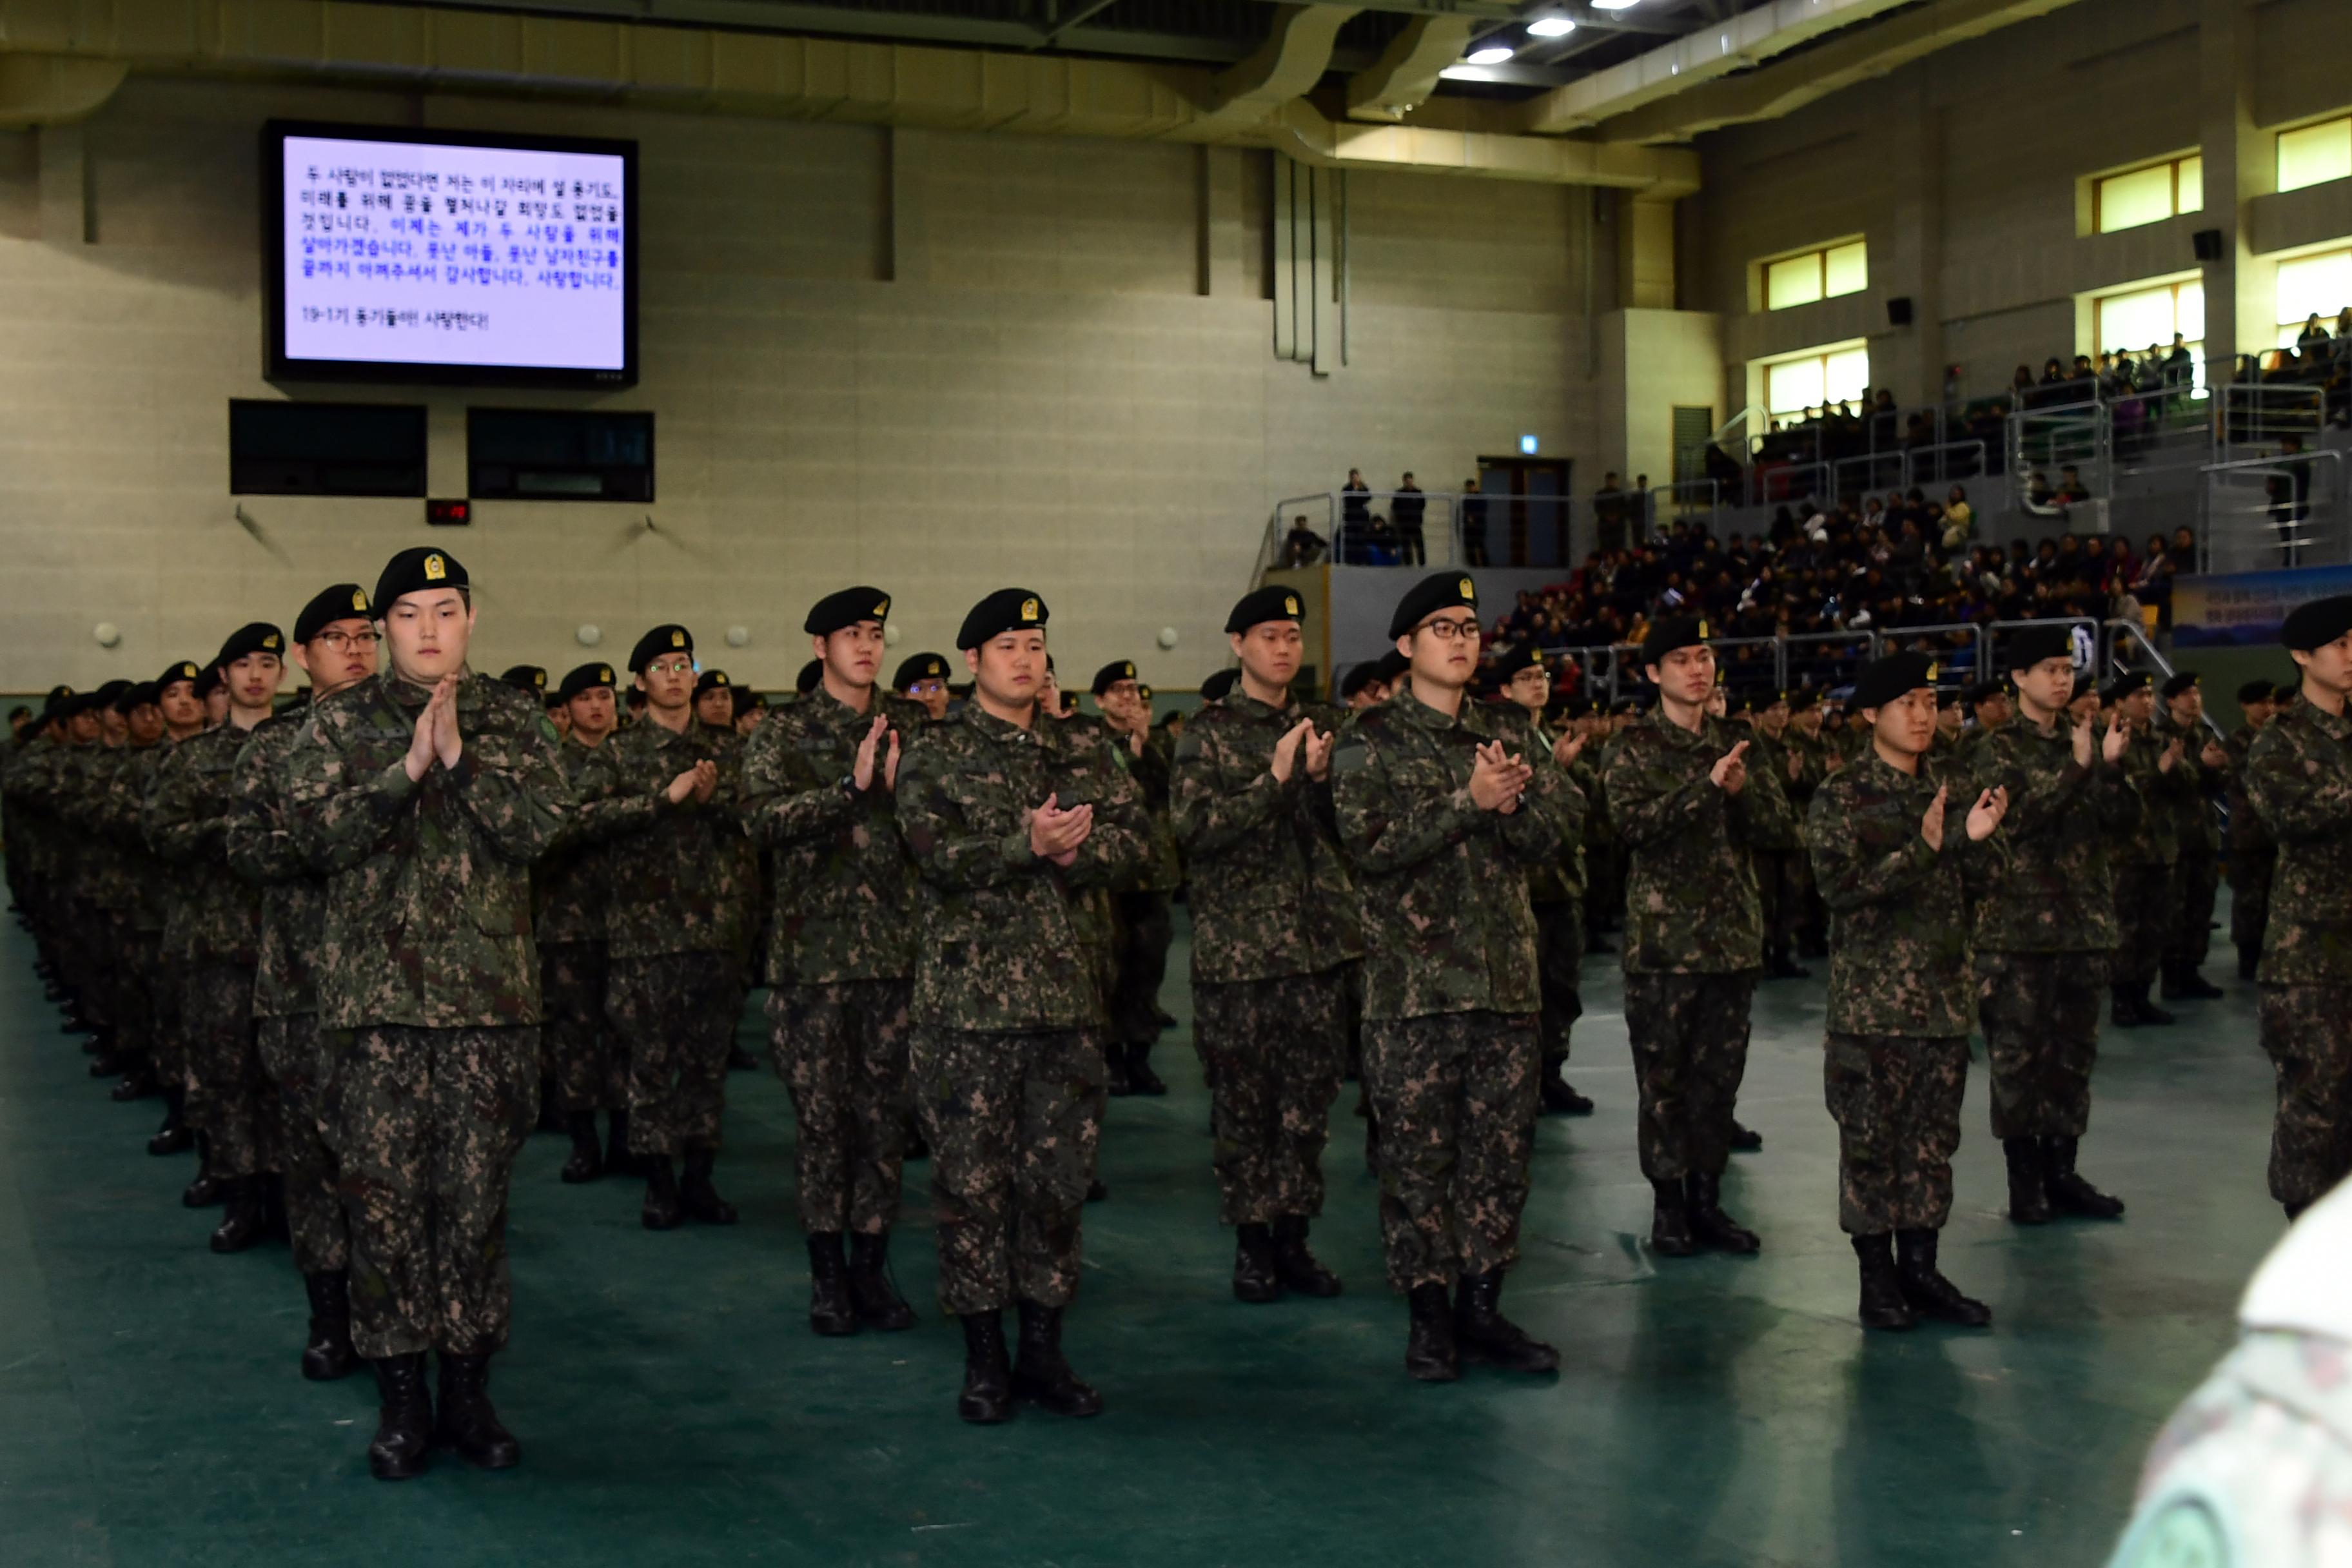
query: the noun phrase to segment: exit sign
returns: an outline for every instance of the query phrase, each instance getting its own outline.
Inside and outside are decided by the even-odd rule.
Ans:
[[[1519,451],[1524,455],[1535,455],[1538,450],[1538,439],[1537,436],[1529,434],[1520,436],[1518,442]]]

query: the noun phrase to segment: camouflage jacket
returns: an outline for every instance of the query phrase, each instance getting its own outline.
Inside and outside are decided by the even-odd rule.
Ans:
[[[605,848],[583,831],[583,813],[575,810],[531,871],[534,940],[542,947],[555,943],[605,942],[608,894]],[[567,737],[558,745],[558,762],[577,798],[597,749]]]
[[[289,760],[307,731],[308,710],[291,708],[256,727],[238,755],[233,778],[233,806],[225,835],[226,859],[236,874],[260,889],[259,935],[253,1005],[256,1017],[290,1017],[317,1011],[319,1005],[313,967],[325,918],[325,885],[289,831],[286,808]]]
[[[1559,855],[1538,862],[1528,869],[1530,903],[1547,905],[1582,898],[1587,885],[1584,843],[1591,803],[1576,767],[1564,767],[1553,759],[1554,738],[1537,723],[1520,719],[1507,707],[1496,710],[1496,727],[1507,733],[1516,729],[1526,739],[1513,749],[1539,772],[1549,771],[1555,780],[1541,795],[1541,800],[1562,826],[1563,845]]]
[[[914,1020],[961,1030],[1012,1032],[1094,1028],[1105,1023],[1103,1004],[1075,911],[1081,894],[1129,878],[1149,849],[1149,820],[1132,779],[1105,747],[1026,729],[992,716],[975,701],[921,729],[902,754],[897,793],[898,825],[918,869]],[[1028,818],[1051,795],[1064,806],[1093,805],[1093,829],[1066,870],[1035,856],[1030,849]]]
[[[2197,799],[2195,758],[2187,752],[2168,770],[2161,766],[2162,754],[2174,737],[2149,727],[2135,727],[2123,760],[2124,768],[2144,807],[2136,822],[2117,839],[2116,865],[2149,867],[2176,864],[2180,855],[2179,826],[2186,811]]]
[[[2233,855],[2274,855],[2275,846],[2246,792],[2245,771],[2252,747],[2260,731],[2243,723],[2224,742],[2232,759],[2225,792],[2229,808],[2228,847]]]
[[[1524,725],[1505,733],[1488,711],[1466,700],[1453,719],[1408,694],[1359,712],[1336,742],[1330,769],[1339,834],[1359,882],[1365,924],[1365,1018],[1397,1019],[1480,1010],[1521,1015],[1539,1012],[1534,918],[1527,889],[1528,870],[1563,851],[1563,823],[1549,797],[1566,778],[1559,769],[1538,769],[1517,809],[1508,814],[1481,809],[1467,791],[1478,746],[1498,739],[1523,744]]]
[[[1832,918],[1827,1027],[1832,1033],[1917,1037],[1967,1036],[1975,1026],[1971,895],[1998,878],[2005,852],[2002,832],[1979,842],[1969,839],[1965,821],[1978,794],[1965,767],[1953,761],[1924,762],[1916,775],[1904,773],[1874,755],[1844,769],[1818,791],[1808,812],[1811,865]],[[1948,787],[1942,851],[1929,847],[1920,822],[1940,787]]]
[[[182,894],[169,910],[162,954],[168,962],[254,966],[258,959],[260,898],[259,888],[229,870],[225,846],[226,828],[236,812],[235,784],[236,759],[252,732],[226,723],[171,747],[156,771],[142,812],[144,832],[154,855],[170,865]]]
[[[2007,868],[1978,903],[1974,944],[1979,952],[2069,952],[2113,951],[2118,939],[2113,889],[2113,847],[2135,826],[2144,807],[2122,764],[2106,764],[2096,749],[2101,738],[2094,726],[2094,762],[2087,771],[2074,763],[2071,730],[2063,718],[2046,735],[2025,719],[2007,725],[1976,749],[1971,783],[1977,790],[2005,788],[2010,805],[2000,834],[2010,848]]]
[[[147,791],[170,743],[164,742],[143,747],[127,746],[107,753],[110,764],[95,781],[94,813],[98,829],[118,845],[124,865],[128,911],[136,931],[150,934],[163,931],[170,901],[171,869],[148,847],[143,829],[143,807]]]
[[[1172,891],[1183,884],[1183,861],[1171,817],[1173,741],[1164,731],[1155,729],[1147,734],[1140,753],[1132,749],[1129,736],[1114,730],[1099,717],[1083,716],[1062,721],[1055,732],[1059,739],[1102,745],[1134,780],[1149,819],[1150,834],[1146,858],[1118,885],[1118,891]]]
[[[1304,715],[1297,704],[1277,710],[1238,692],[1196,714],[1175,750],[1172,794],[1174,829],[1188,859],[1188,901],[1192,921],[1192,975],[1195,984],[1218,984],[1321,973],[1363,954],[1357,895],[1339,845],[1329,782],[1308,778],[1303,750],[1287,783],[1276,782],[1269,768],[1276,743]]]
[[[1770,771],[1749,766],[1746,784],[1736,796],[1713,784],[1710,773],[1741,736],[1722,721],[1706,718],[1695,734],[1653,711],[1625,731],[1605,773],[1605,787],[1631,858],[1627,873],[1625,973],[1728,973],[1761,968],[1763,953],[1761,905],[1749,850],[1789,841],[1790,817],[1785,795]]]
[[[1780,823],[1760,827],[1761,837],[1750,847],[1772,852],[1788,853],[1802,848],[1805,805],[1809,804],[1811,789],[1804,790],[1805,800],[1801,802],[1789,773],[1790,755],[1800,756],[1799,771],[1803,772],[1802,755],[1789,743],[1794,730],[1785,729],[1778,739],[1765,732],[1759,722],[1749,736],[1750,747],[1745,760],[1751,776],[1759,772],[1769,773],[1790,808]]]
[[[2212,730],[2201,723],[2184,728],[2159,717],[2154,730],[2159,745],[2177,738],[2182,741],[2183,755],[2172,773],[2177,776],[2167,795],[2171,804],[2176,841],[2181,856],[2215,855],[2222,845],[2215,807],[2231,784],[2231,767],[2210,768],[2202,762],[2203,748],[2214,740]]]
[[[386,670],[317,705],[288,766],[288,816],[298,845],[327,879],[327,913],[318,959],[320,1022],[327,1028],[396,1026],[446,1029],[535,1024],[540,1018],[539,963],[530,927],[529,869],[573,811],[572,792],[557,757],[555,733],[536,697],[468,670],[457,694],[463,752],[455,770],[435,765],[418,781],[409,780],[404,763],[418,717],[431,693]]]
[[[920,705],[881,692],[876,710],[861,715],[820,688],[805,699],[767,717],[751,737],[743,754],[740,810],[747,830],[773,852],[772,913],[764,973],[772,986],[906,978],[914,973],[914,867],[898,830],[897,795],[883,777],[890,742],[887,735],[877,747],[874,784],[862,793],[849,787],[858,750],[877,715],[887,721],[898,742],[901,765],[927,716]]]
[[[74,747],[37,735],[23,744],[10,759],[5,784],[15,814],[14,826],[21,841],[9,845],[10,852],[25,855],[25,862],[37,876],[63,876],[69,866],[71,837],[62,819],[66,781]]]
[[[691,722],[680,732],[647,719],[609,736],[581,766],[576,795],[583,836],[604,844],[605,936],[611,956],[617,959],[739,950],[746,937],[753,863],[746,857],[742,821],[738,813],[741,753],[738,736]],[[677,776],[706,759],[718,768],[718,782],[710,801],[671,805],[665,794]]]
[[[2333,717],[2306,700],[2285,709],[2263,728],[2251,751],[2246,772],[2246,790],[2279,849],[2270,896],[2268,924],[2257,978],[2264,984],[2352,984],[2352,714]]]

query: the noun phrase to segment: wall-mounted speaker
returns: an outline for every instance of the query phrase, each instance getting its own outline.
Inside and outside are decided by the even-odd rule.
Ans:
[[[1911,325],[1913,319],[1913,300],[1909,296],[1889,298],[1886,302],[1887,315],[1890,326],[1900,327]]]
[[[2223,257],[2223,232],[2216,227],[2193,231],[2192,241],[2195,258],[2201,262],[2220,261]]]

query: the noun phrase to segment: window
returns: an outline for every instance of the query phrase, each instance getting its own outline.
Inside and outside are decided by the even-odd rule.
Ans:
[[[2332,338],[2339,312],[2352,304],[2352,247],[2341,250],[2285,260],[2278,265],[2276,287],[2277,346],[2294,347],[2306,320],[2315,313]]]
[[[2276,161],[2277,188],[2281,193],[2352,175],[2352,115],[2278,133]]]
[[[1865,242],[1857,239],[1762,263],[1764,301],[1766,310],[1780,310],[1862,291],[1867,285]]]
[[[2148,354],[2169,355],[2175,333],[2181,335],[2193,361],[2193,384],[2200,389],[2204,385],[2203,343],[2204,303],[2201,278],[2126,289],[2094,300],[2095,353],[2126,353],[2137,359]]]
[[[2201,155],[2194,153],[2095,179],[2093,181],[2095,232],[2105,233],[2137,226],[2202,209]]]
[[[1853,403],[1858,414],[1870,388],[1867,347],[1859,342],[1822,346],[1764,363],[1766,413],[1777,423],[1800,418],[1824,403]]]

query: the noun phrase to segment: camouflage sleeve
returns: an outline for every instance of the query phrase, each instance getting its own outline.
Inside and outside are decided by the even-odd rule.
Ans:
[[[2009,806],[2003,827],[2016,837],[2036,837],[2049,829],[2065,812],[2093,775],[2072,760],[2064,768],[2037,778],[2031,776],[2025,770],[2004,762],[2000,746],[1988,743],[1971,759],[1973,782],[1977,790],[2001,789],[2008,792]]]
[[[862,798],[843,788],[839,777],[822,777],[809,757],[787,742],[786,725],[772,721],[754,731],[743,752],[740,809],[748,832],[761,843],[780,847],[815,838],[829,838],[866,805]]]
[[[1780,775],[1769,765],[1761,768],[1748,767],[1746,785],[1727,802],[1732,826],[1737,836],[1754,847],[1776,847],[1794,842],[1795,823]]]
[[[1850,910],[1894,899],[1933,872],[1938,857],[1914,823],[1894,815],[1851,814],[1840,809],[1838,795],[1825,791],[1816,795],[1808,820],[1811,861],[1819,890],[1825,904],[1832,910]],[[1948,808],[1948,832],[1952,826]]]
[[[1046,866],[1032,848],[1026,826],[996,838],[969,829],[952,770],[953,759],[943,747],[919,740],[902,759],[898,785],[898,820],[902,837],[920,875],[937,886],[957,891],[1009,884],[1024,877],[1037,876]]]
[[[307,861],[283,819],[279,766],[281,744],[275,735],[250,740],[239,753],[232,784],[232,806],[223,837],[229,867],[247,880],[263,885],[290,881],[308,871]]]
[[[1171,758],[1163,749],[1153,744],[1151,735],[1148,732],[1139,752],[1130,750],[1126,736],[1118,737],[1116,742],[1129,773],[1135,780],[1148,806],[1164,807],[1170,799]]]
[[[2093,769],[2092,783],[2102,827],[2118,834],[2137,830],[2146,818],[2148,801],[2126,767],[2101,763]]]
[[[455,799],[485,837],[495,854],[512,864],[529,866],[553,842],[573,805],[572,787],[556,756],[554,731],[543,718],[537,721],[537,730],[512,736],[497,737],[497,745],[467,744],[451,775]]]
[[[1710,773],[1701,772],[1676,784],[1670,774],[1644,768],[1637,748],[1627,746],[1617,751],[1605,775],[1605,792],[1622,842],[1629,847],[1646,847],[1685,832],[1709,814],[1725,810],[1726,793],[1713,783]]]
[[[284,811],[293,839],[315,871],[332,873],[357,867],[400,830],[409,818],[419,784],[407,776],[403,755],[382,767],[371,767],[345,753],[336,735],[314,718],[290,752],[285,777]]]
[[[1214,855],[1254,839],[1283,814],[1294,796],[1293,789],[1275,780],[1269,766],[1264,767],[1240,790],[1220,791],[1217,781],[1238,769],[1230,766],[1232,752],[1226,738],[1206,726],[1192,726],[1178,745],[1171,793],[1173,826],[1180,841],[1190,855]],[[1304,770],[1294,770],[1294,784]]]
[[[565,834],[566,841],[593,842],[614,838],[644,829],[670,804],[666,795],[668,780],[651,790],[634,786],[620,761],[615,741],[609,739],[583,763],[574,788],[574,799]]]
[[[1087,771],[1090,781],[1087,790],[1093,807],[1093,826],[1065,876],[1073,886],[1087,887],[1112,884],[1143,865],[1150,855],[1152,827],[1140,785],[1113,753],[1111,742],[1096,746]]]
[[[176,747],[158,770],[142,808],[142,825],[150,847],[159,858],[176,864],[197,862],[217,840],[223,820],[203,813],[201,780],[185,747]]]
[[[1376,743],[1360,725],[1342,739],[1332,759],[1334,805],[1341,838],[1352,864],[1371,876],[1398,874],[1427,860],[1491,826],[1495,816],[1474,805],[1466,785],[1443,794],[1429,792],[1413,797],[1398,789]]]
[[[1587,805],[1582,790],[1567,769],[1545,757],[1538,760],[1530,787],[1515,811],[1498,817],[1499,835],[1514,858],[1526,864],[1539,864],[1558,858],[1581,841]]]
[[[2245,768],[2245,790],[2259,816],[2277,840],[2285,845],[2339,837],[2352,827],[2352,775],[2322,768],[2316,760],[2304,756],[2287,735],[2273,725],[2257,736]]]

